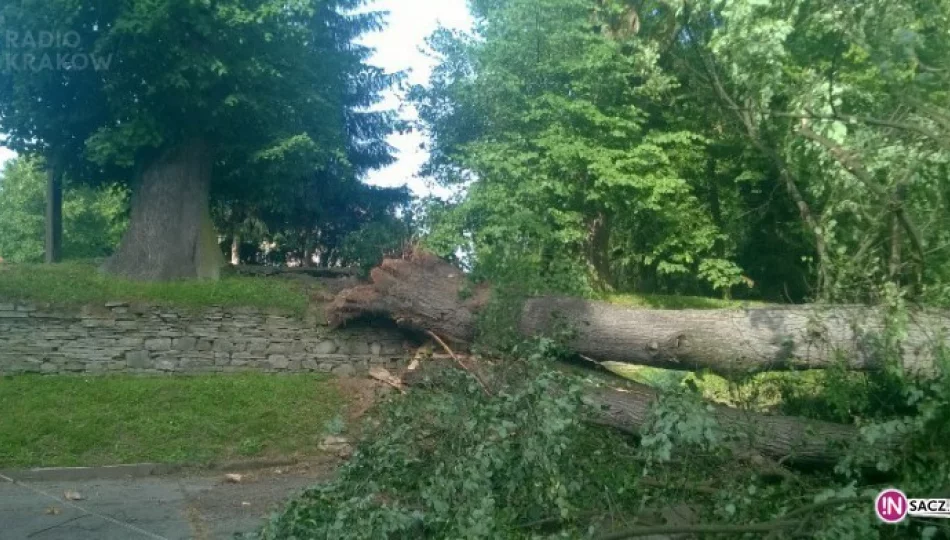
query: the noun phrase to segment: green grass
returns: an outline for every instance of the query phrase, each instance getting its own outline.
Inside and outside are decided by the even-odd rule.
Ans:
[[[619,305],[657,309],[736,309],[744,307],[760,307],[766,304],[759,302],[750,301],[728,300],[705,297],[646,294],[612,294],[605,296],[602,300]]]
[[[0,378],[0,467],[103,465],[140,462],[199,464],[236,459],[314,454],[327,426],[341,413],[343,399],[329,378],[310,375],[277,376],[258,374],[239,374],[172,378],[108,377],[97,378],[21,376]]]
[[[178,281],[157,283],[130,281],[101,274],[94,263],[83,261],[51,265],[29,264],[0,264],[0,300],[20,300],[75,305],[116,301],[138,302],[186,308],[198,308],[210,306],[266,308],[299,314],[305,312],[308,302],[307,292],[301,284],[288,280],[273,278],[226,276],[217,281]]]

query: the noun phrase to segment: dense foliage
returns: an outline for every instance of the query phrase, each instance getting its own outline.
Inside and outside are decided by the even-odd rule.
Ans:
[[[42,163],[30,158],[19,158],[6,163],[0,177],[0,257],[6,262],[41,262],[44,252],[44,223],[46,174],[43,170]],[[114,186],[92,187],[80,185],[72,185],[67,188],[64,206],[64,255],[68,258],[96,258],[109,255],[118,243],[127,223],[127,195],[125,190]]]
[[[472,252],[477,273],[491,276],[500,269],[519,264],[551,276],[556,287],[682,292],[719,290],[785,300],[812,297],[870,299],[881,281],[893,281],[922,297],[923,288],[943,296],[947,264],[948,196],[947,190],[950,101],[946,50],[950,8],[948,2],[872,2],[845,6],[837,2],[558,0],[471,1],[478,23],[476,36],[440,32],[430,40],[442,60],[429,85],[414,92],[424,125],[433,138],[429,172],[445,184],[470,183],[467,195],[450,208],[433,208],[431,245],[448,255],[460,247]]]
[[[7,144],[17,150],[62,155],[61,159],[130,166],[141,163],[159,150],[198,137],[208,138],[218,150],[222,178],[254,164],[276,167],[325,164],[343,154],[348,144],[371,144],[373,139],[349,141],[344,129],[346,105],[365,105],[373,102],[378,70],[362,63],[366,51],[348,45],[360,33],[378,26],[378,15],[344,16],[341,11],[361,5],[360,0],[279,2],[263,0],[234,0],[226,2],[172,2],[88,4],[61,0],[6,3],[1,7],[5,26],[19,38],[3,40],[4,53],[20,60],[31,54],[40,66],[12,64],[0,80],[3,132],[8,135]],[[41,70],[43,59],[66,52],[71,64]],[[42,32],[73,36],[45,46],[38,40]],[[387,114],[379,113],[354,124],[381,122]],[[99,64],[79,64],[82,57]],[[80,106],[84,114],[74,114]]]
[[[873,500],[882,482],[915,493],[947,496],[950,456],[941,450],[950,413],[950,378],[895,389],[888,396],[905,412],[895,419],[869,419],[861,423],[862,437],[843,456],[833,471],[796,472],[733,452],[729,442],[734,436],[710,417],[694,385],[682,385],[676,380],[656,383],[666,391],[637,441],[590,422],[580,391],[593,383],[588,377],[551,370],[551,361],[564,357],[556,341],[544,339],[522,346],[491,383],[496,394],[488,396],[468,372],[456,369],[430,370],[424,387],[386,402],[368,424],[364,442],[336,480],[312,488],[271,519],[258,536],[263,539],[310,538],[611,538],[637,526],[670,526],[705,523],[727,528],[732,538],[821,538],[826,539],[937,538],[950,532],[939,520],[906,522],[900,526],[883,525],[873,516]],[[798,401],[796,412],[822,416],[846,400],[854,408],[874,408],[883,395],[855,397],[868,382],[857,376],[817,382],[785,377],[785,387],[816,393],[806,412]],[[743,406],[762,407],[749,399]]]

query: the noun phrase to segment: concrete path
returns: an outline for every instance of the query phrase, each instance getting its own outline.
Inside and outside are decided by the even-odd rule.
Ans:
[[[27,481],[28,487],[0,480],[0,540],[205,540],[232,539],[234,534],[253,531],[261,525],[263,519],[294,495],[327,477],[323,470],[304,465],[286,469],[273,469],[243,474],[240,483],[229,483],[222,472],[209,475],[153,477],[129,479],[70,481]],[[83,500],[65,501],[65,492],[77,492]],[[100,516],[88,514],[70,505],[76,505]],[[33,491],[29,487],[46,493],[56,500]],[[109,520],[125,523],[127,527]]]

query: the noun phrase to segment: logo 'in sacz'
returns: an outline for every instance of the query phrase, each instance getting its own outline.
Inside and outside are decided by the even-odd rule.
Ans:
[[[904,520],[908,514],[909,506],[907,497],[902,491],[895,489],[889,489],[880,493],[875,500],[875,510],[878,517],[883,521],[887,523],[898,523]]]

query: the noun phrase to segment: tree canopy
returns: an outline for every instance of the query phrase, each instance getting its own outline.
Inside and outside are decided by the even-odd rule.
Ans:
[[[917,293],[942,281],[946,266],[948,113],[946,35],[949,9],[947,2],[899,3],[874,2],[844,7],[836,2],[553,0],[472,1],[477,23],[475,36],[441,31],[430,42],[442,59],[428,87],[418,87],[413,94],[433,143],[428,169],[441,183],[471,183],[468,194],[457,204],[434,209],[432,245],[447,255],[463,245],[485,273],[514,264],[557,278],[558,287],[673,292],[731,292],[791,300],[820,296],[867,300],[879,283],[890,281]]]
[[[270,183],[294,182],[320,174],[336,174],[354,182],[365,170],[384,164],[391,158],[384,138],[395,125],[391,112],[367,110],[394,79],[366,63],[369,51],[353,41],[382,23],[378,12],[356,13],[363,0],[231,0],[224,2],[170,0],[89,4],[70,0],[6,2],[1,12],[7,28],[18,33],[18,39],[5,39],[0,52],[19,61],[0,75],[0,130],[8,135],[8,145],[19,151],[37,152],[71,170],[85,171],[89,162],[104,168],[121,168],[133,188],[131,229],[108,269],[134,277],[159,278],[214,275],[214,254],[206,239],[211,237],[207,215],[210,188],[225,193],[240,192],[245,199],[260,199]],[[164,209],[156,207],[159,196],[184,199]],[[64,37],[49,44],[39,38],[47,33]],[[92,182],[112,175],[79,174]],[[167,219],[166,228],[145,223],[157,219]],[[143,268],[141,259],[163,262]]]

